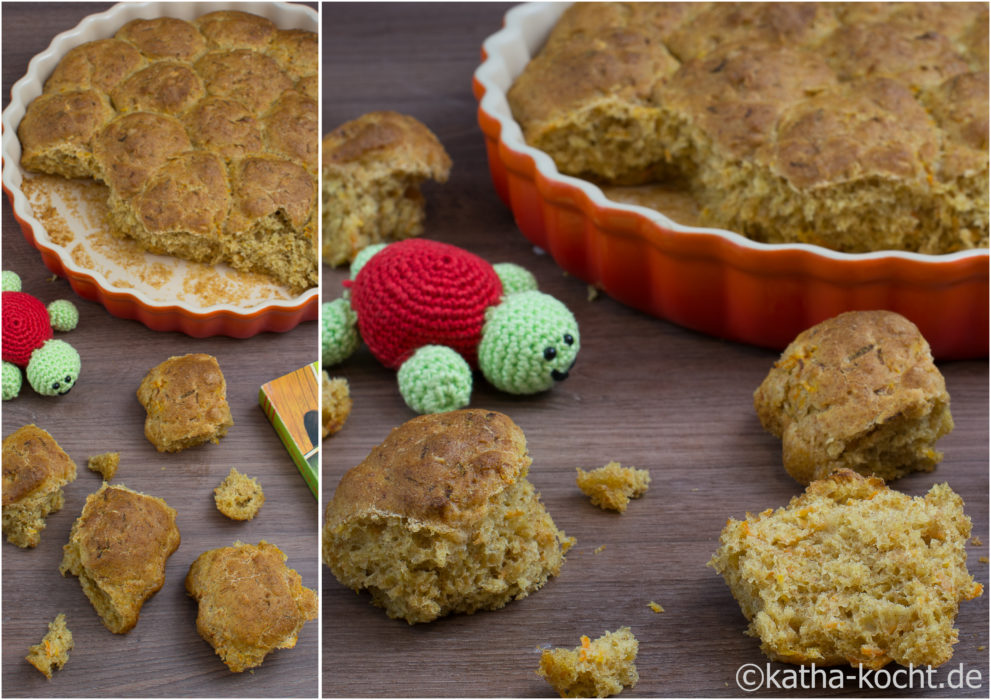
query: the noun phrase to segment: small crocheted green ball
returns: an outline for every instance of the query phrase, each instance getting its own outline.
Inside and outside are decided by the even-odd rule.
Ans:
[[[22,385],[22,376],[18,367],[12,363],[8,362],[3,362],[2,369],[2,398],[4,401],[13,399],[19,395]]]
[[[26,369],[27,380],[34,390],[41,395],[50,396],[65,394],[76,384],[81,368],[81,360],[79,354],[71,345],[60,340],[49,340],[42,347],[35,350]]]
[[[2,281],[0,281],[0,291],[22,291],[22,283],[20,277],[15,272],[8,270],[4,270],[2,273]]]
[[[73,303],[67,300],[57,300],[49,304],[47,308],[53,330],[64,332],[74,330],[78,324],[79,318],[79,314],[78,310]]]
[[[504,295],[514,294],[526,291],[532,291],[538,289],[537,281],[532,273],[523,267],[513,263],[496,263],[493,267],[502,284]]]
[[[575,361],[580,345],[577,321],[564,304],[548,295],[537,291],[527,291],[505,297],[501,304],[489,310],[478,352],[479,367],[490,384],[503,391],[514,394],[533,394],[549,389],[555,382],[566,378]]]
[[[428,345],[419,349],[398,369],[397,377],[400,392],[408,407],[419,414],[445,412],[465,407],[469,404],[472,387],[472,372],[467,362],[454,349],[438,345]]]
[[[366,264],[369,259],[388,245],[384,243],[380,243],[367,246],[358,252],[350,265],[350,276],[352,280],[356,278],[361,268]]]
[[[323,303],[321,311],[321,362],[324,367],[328,367],[338,364],[348,358],[357,348],[360,342],[360,338],[357,328],[357,318],[347,299],[340,298],[331,302]]]

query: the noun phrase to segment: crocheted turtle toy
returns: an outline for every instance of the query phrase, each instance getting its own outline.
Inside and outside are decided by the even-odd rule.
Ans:
[[[347,359],[363,339],[372,353],[384,366],[398,370],[399,390],[408,407],[421,414],[453,410],[468,405],[472,388],[472,372],[477,367],[492,386],[511,394],[532,394],[544,391],[568,376],[581,345],[575,317],[559,300],[538,291],[533,275],[518,265],[504,262],[493,266],[481,258],[455,246],[423,239],[408,239],[394,244],[369,246],[355,257],[344,297],[323,305],[321,336],[323,365],[327,367]]]
[[[47,396],[63,395],[73,387],[80,375],[81,361],[78,352],[68,343],[53,338],[53,330],[70,331],[78,324],[78,310],[67,300],[54,301],[46,308],[36,297],[21,291],[21,279],[12,271],[2,271],[2,399],[7,400],[18,397],[22,385],[21,368],[23,368],[29,383],[37,393]]]

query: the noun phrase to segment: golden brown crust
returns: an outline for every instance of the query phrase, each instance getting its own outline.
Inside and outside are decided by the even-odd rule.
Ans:
[[[207,39],[212,47],[227,48],[247,48],[259,50],[265,48],[277,31],[276,26],[269,20],[263,17],[240,11],[227,10],[208,13],[201,16],[195,21],[196,26]]]
[[[425,415],[415,418],[392,430],[383,443],[373,449],[361,464],[346,473],[337,487],[327,511],[327,526],[332,529],[350,519],[369,512],[394,513],[404,517],[456,527],[461,521],[480,518],[490,497],[526,474],[531,462],[522,430],[504,414],[477,409],[467,409],[446,413]]]
[[[195,147],[216,153],[228,163],[236,159],[261,152],[264,148],[259,123],[250,110],[238,101],[219,97],[206,97],[184,116],[184,123]]]
[[[282,71],[274,60],[266,55],[246,49],[211,51],[196,62],[195,67],[209,93],[213,95],[238,100],[255,113],[261,113],[268,109],[276,99],[293,86],[293,81]]]
[[[216,443],[233,423],[226,397],[226,383],[216,358],[206,354],[189,354],[170,358],[150,370],[137,390],[138,400],[146,410],[145,435],[158,451],[173,452],[210,441]]]
[[[155,111],[177,116],[182,114],[190,108],[206,94],[203,80],[186,62],[162,60],[154,63],[130,76],[109,93],[114,106],[120,112],[139,110]]]
[[[317,101],[293,90],[284,93],[275,103],[263,118],[262,123],[266,144],[271,152],[303,165],[306,169],[315,174],[317,170],[318,142],[319,137]]]
[[[108,629],[117,634],[126,633],[137,624],[142,605],[164,585],[166,561],[180,544],[180,534],[175,522],[176,512],[161,499],[132,491],[124,486],[104,484],[98,491],[88,496],[81,515],[74,523],[68,544],[64,546],[60,573],[78,575],[84,591]]]
[[[152,19],[136,19],[126,24],[115,34],[115,38],[125,41],[133,45],[145,56],[156,59],[167,58],[188,61],[193,61],[206,50],[206,40],[194,25],[184,20],[168,17],[160,17]]]
[[[300,574],[286,566],[286,555],[275,545],[262,541],[257,546],[236,542],[233,546],[206,551],[192,563],[185,582],[186,590],[198,602],[197,631],[214,649],[231,671],[240,672],[260,665],[267,654],[275,649],[294,647],[304,623],[317,617],[318,601],[316,592],[302,586]]]
[[[444,182],[451,166],[451,160],[434,134],[421,122],[415,118],[390,111],[370,112],[339,126],[325,136],[323,140],[323,168],[349,164],[388,161],[393,169],[412,172]]]
[[[82,177],[92,173],[94,166],[91,152],[93,140],[113,116],[114,112],[107,97],[101,92],[94,90],[68,90],[59,92],[44,93],[30,104],[18,127],[18,134],[22,147],[22,164],[25,168],[57,173],[66,177]]]
[[[273,58],[288,75],[295,80],[317,75],[319,67],[318,42],[316,33],[300,30],[280,30],[275,33],[268,46],[266,53]]]
[[[189,150],[191,144],[183,125],[173,117],[157,113],[138,111],[117,117],[104,128],[93,143],[93,154],[100,171],[100,177],[122,197],[128,198],[140,191],[151,175],[160,168],[171,158]]]
[[[228,228],[232,233],[244,232],[250,224],[278,212],[282,213],[294,228],[301,229],[311,214],[316,194],[314,178],[301,166],[289,161],[271,158],[249,157],[235,165],[232,181],[232,195],[234,208],[229,218]]]
[[[35,547],[40,541],[41,531],[45,526],[45,516],[62,508],[63,501],[62,487],[76,479],[77,466],[49,433],[33,424],[29,424],[20,428],[2,441],[2,487],[3,531],[9,541],[20,547]]]
[[[877,474],[889,480],[916,470],[930,471],[943,457],[932,448],[936,440],[953,428],[945,382],[933,362],[928,344],[911,321],[891,311],[847,312],[803,332],[786,349],[754,395],[754,405],[763,427],[782,440],[784,468],[801,484],[825,477],[834,469],[849,468],[865,474]]]
[[[100,39],[80,45],[68,51],[55,68],[45,83],[45,92],[94,89],[102,92],[108,93],[127,77],[147,64],[147,60],[133,46],[117,39]]]
[[[223,161],[213,153],[190,151],[170,160],[155,172],[135,199],[134,210],[147,234],[186,232],[208,239],[219,238],[221,227],[229,208],[228,181]],[[209,246],[201,259],[191,250],[187,257],[212,261],[216,255]],[[146,246],[154,252],[168,252],[155,250],[152,242],[146,242]]]

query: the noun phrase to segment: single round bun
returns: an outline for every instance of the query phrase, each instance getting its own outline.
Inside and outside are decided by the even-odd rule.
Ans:
[[[450,613],[499,608],[540,588],[549,577],[558,573],[572,540],[556,527],[526,476],[530,463],[523,433],[505,414],[471,409],[418,417],[395,429],[362,463],[345,474],[326,509],[323,536],[323,559],[340,582],[356,590],[368,589],[374,603],[386,609],[388,615],[412,623],[427,622]]]
[[[77,466],[49,433],[33,424],[22,427],[4,439],[2,445],[2,529],[9,542],[23,548],[33,548],[39,544],[47,515],[60,510],[64,503],[63,486],[76,480]]]
[[[934,442],[954,428],[944,379],[934,364],[929,345],[914,324],[898,314],[886,311],[847,312],[804,331],[788,346],[754,395],[754,406],[765,430],[782,439],[784,468],[800,483],[806,484],[842,467],[889,480],[917,471],[931,471],[943,456],[934,449]]]
[[[300,574],[286,565],[287,556],[275,545],[262,540],[258,545],[240,543],[204,552],[191,565],[185,581],[186,591],[199,603],[196,624],[199,633],[214,649],[231,671],[239,672],[259,666],[272,650],[293,648],[306,621],[316,619],[318,611],[318,598],[314,591],[303,586]]]

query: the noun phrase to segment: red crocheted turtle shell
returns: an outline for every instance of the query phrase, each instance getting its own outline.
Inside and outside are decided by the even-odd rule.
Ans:
[[[477,349],[481,339],[485,310],[498,302],[502,294],[502,285],[492,266],[481,258],[455,246],[423,239],[410,239],[389,245],[375,255],[361,268],[351,288],[351,304],[357,315],[361,337],[376,358],[385,366],[396,369],[420,347],[430,344],[444,345],[458,351],[473,368],[477,366]]]
[[[34,350],[53,337],[50,319],[46,308],[37,298],[25,292],[5,291],[2,294],[2,340],[3,344],[2,359],[13,363],[21,367],[26,367]]]

